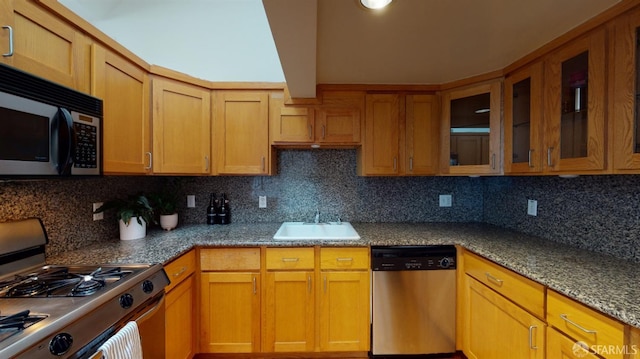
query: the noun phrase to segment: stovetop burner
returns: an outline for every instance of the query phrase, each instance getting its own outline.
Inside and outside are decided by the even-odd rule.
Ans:
[[[17,275],[12,279],[0,283],[0,297],[58,297],[71,296],[75,297],[92,295],[109,284],[117,281],[132,273],[132,270],[124,270],[118,267],[104,269],[100,267],[82,268],[58,267],[45,267],[32,273]]]
[[[25,310],[11,315],[5,316],[0,316],[0,341],[1,341],[9,337],[46,318],[48,315],[40,314],[30,314],[30,310]]]

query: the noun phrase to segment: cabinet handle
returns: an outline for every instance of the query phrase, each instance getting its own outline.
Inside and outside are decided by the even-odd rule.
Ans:
[[[496,155],[494,152],[491,157],[491,169],[495,170],[496,168]]]
[[[264,155],[261,159],[262,172],[265,172],[265,158]]]
[[[547,163],[548,167],[553,167],[552,158],[552,152],[554,148],[552,147],[548,147],[547,154]]]
[[[393,170],[396,171],[397,169],[397,157],[394,157],[393,162]]]
[[[205,156],[205,172],[209,172],[209,157],[207,156]]]
[[[2,55],[4,57],[9,57],[13,56],[14,52],[14,45],[13,32],[13,28],[10,26],[6,25],[1,27],[4,29],[7,29],[9,32],[9,52]]]
[[[532,168],[534,167],[532,163],[532,154],[534,150],[535,149],[529,149],[528,154],[528,165],[531,169]]]
[[[308,292],[311,293],[312,293],[312,281],[311,276],[308,276]]]
[[[180,271],[177,272],[172,274],[172,276],[177,277],[178,277],[184,273],[186,270],[188,268],[183,266]]]
[[[322,139],[324,140],[326,136],[326,125],[322,125]]]
[[[409,170],[412,171],[413,171],[413,157],[410,157],[409,160]]]
[[[299,258],[282,258],[282,261],[285,262],[298,262],[299,260]]]
[[[353,258],[349,257],[340,257],[336,258],[336,261],[341,262],[352,262],[353,260]]]
[[[253,293],[254,295],[257,294],[257,284],[255,275],[252,279],[253,287]]]
[[[499,286],[502,286],[503,284],[503,280],[500,279],[493,276],[488,272],[485,273],[485,274],[488,280],[494,283]]]
[[[598,331],[592,330],[590,330],[585,328],[569,319],[568,320],[568,316],[565,314],[560,314],[560,318],[567,322],[568,323],[576,327],[582,331],[588,334],[596,334],[597,332]]]
[[[144,168],[146,169],[144,170],[150,170],[152,167],[152,153],[150,152],[146,152],[147,155],[149,160],[149,166]]]
[[[325,294],[327,291],[327,277],[325,276],[323,280],[323,290]]]
[[[309,138],[310,139],[312,139],[313,133],[313,131],[312,133],[313,129],[312,125],[309,124],[308,126]]]
[[[533,325],[529,327],[529,345],[530,349],[537,350],[538,348],[538,347],[533,345],[533,330],[538,328],[536,327],[538,326],[533,326]]]

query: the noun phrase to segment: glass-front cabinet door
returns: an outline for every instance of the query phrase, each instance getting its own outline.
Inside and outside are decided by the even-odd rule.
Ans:
[[[543,152],[542,135],[542,113],[543,89],[542,85],[543,75],[543,68],[542,63],[536,63],[524,69],[507,76],[505,80],[504,125],[504,173],[536,173],[542,171]]]
[[[614,113],[613,120],[613,171],[620,173],[637,173],[640,168],[640,62],[640,9],[621,18],[617,21],[615,31],[614,66],[614,86],[613,107]]]
[[[441,153],[441,168],[443,174],[461,174],[465,175],[488,174],[497,174],[501,172],[500,148],[501,140],[500,128],[501,110],[501,81],[494,81],[487,83],[466,88],[447,91],[443,93]]]
[[[546,170],[551,172],[574,173],[597,172],[605,169],[605,149],[606,145],[605,130],[605,31],[601,30],[572,42],[549,56],[545,82],[546,91],[544,98],[545,103],[546,143]]]

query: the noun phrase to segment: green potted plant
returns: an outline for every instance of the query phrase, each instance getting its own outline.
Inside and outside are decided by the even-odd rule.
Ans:
[[[115,210],[116,216],[119,222],[120,236],[120,240],[128,240],[145,238],[147,225],[155,223],[154,216],[154,210],[148,198],[143,194],[137,194],[128,196],[124,198],[107,201],[101,206],[95,210],[95,213],[111,210]]]
[[[151,203],[155,213],[159,215],[159,223],[162,228],[168,231],[176,227],[178,222],[178,215],[177,211],[178,193],[169,189],[151,195],[150,197]]]

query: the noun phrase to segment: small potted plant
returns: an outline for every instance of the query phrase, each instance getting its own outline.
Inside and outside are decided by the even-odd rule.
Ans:
[[[116,199],[108,201],[94,211],[97,213],[115,209],[117,219],[119,220],[120,240],[128,240],[145,238],[147,225],[155,223],[154,216],[154,210],[148,198],[142,194],[136,195],[131,195],[123,199]]]
[[[178,196],[176,192],[169,190],[164,190],[150,196],[152,207],[154,208],[154,212],[159,215],[159,221],[160,225],[163,229],[168,231],[175,228],[178,223],[178,217],[177,208]]]

